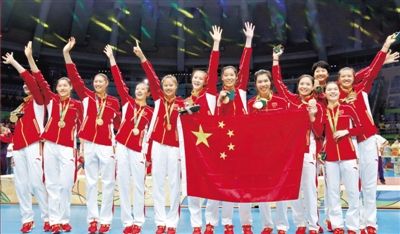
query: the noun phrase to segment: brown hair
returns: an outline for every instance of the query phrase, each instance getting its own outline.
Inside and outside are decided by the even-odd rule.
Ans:
[[[147,87],[147,92],[150,92],[150,88],[148,83],[144,81],[140,81],[142,82],[137,83],[135,87],[135,89],[138,85],[142,84],[145,85],[146,89]]]
[[[338,76],[337,79],[339,79],[341,72],[345,71],[346,70],[350,70],[352,73],[354,78],[355,76],[355,70],[353,68],[349,67],[343,67],[345,68],[341,68],[338,72]]]
[[[173,80],[173,81],[176,85],[177,87],[178,85],[177,78],[173,75],[169,74],[167,75],[165,75],[161,80],[161,84],[163,84],[165,80],[165,79],[169,78]]]
[[[306,74],[302,74],[301,77],[300,75],[297,81],[297,86],[298,86],[300,82],[303,78],[307,78],[306,77],[310,79],[312,83],[313,86],[314,84],[314,77],[310,75]]]
[[[258,76],[265,74],[267,75],[270,81],[271,81],[272,76],[270,71],[262,69],[259,70],[254,73],[254,79],[256,83],[257,81]]]
[[[334,85],[339,86],[337,82],[333,81],[328,81],[330,82],[327,82],[326,86],[324,87],[328,87],[327,86],[331,84],[336,84]],[[326,88],[325,88],[325,92],[326,90]]]
[[[71,80],[67,77],[62,77],[58,79],[57,82],[57,86],[61,80],[63,80],[67,81],[67,82],[71,87],[72,85]]]
[[[237,74],[237,69],[233,66],[229,66],[231,65],[227,66],[224,66],[221,70],[221,76],[225,71],[225,70],[229,69],[233,69],[233,70],[236,76]]]
[[[97,73],[95,76],[95,77],[98,76],[102,77],[105,81],[109,83],[109,80],[106,74],[102,73]]]
[[[205,74],[206,76],[207,74],[208,73],[200,69],[194,69],[192,72],[191,76],[193,79],[194,74],[197,72],[201,72]]]

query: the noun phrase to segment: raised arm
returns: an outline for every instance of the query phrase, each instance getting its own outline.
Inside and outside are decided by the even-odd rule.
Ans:
[[[110,45],[106,45],[106,46],[103,52],[104,52],[109,59],[109,61],[111,66],[111,70],[115,85],[118,93],[121,98],[121,101],[122,105],[123,105],[131,99],[133,99],[129,94],[129,88],[128,88],[123,80],[122,75],[117,64],[116,63],[115,58],[113,54],[112,48]]]
[[[272,76],[274,85],[276,89],[278,95],[285,98],[286,100],[290,102],[293,98],[296,98],[296,95],[289,91],[287,87],[284,83],[282,78],[281,69],[279,63],[279,59],[280,57],[283,53],[283,47],[280,47],[280,50],[273,50],[273,57]]]
[[[68,76],[71,80],[74,89],[78,95],[81,100],[85,98],[87,95],[92,93],[92,91],[86,87],[84,82],[82,78],[80,76],[75,64],[74,64],[70,55],[70,52],[73,48],[76,42],[74,37],[71,37],[68,42],[63,49],[63,54],[66,65],[67,72]]]
[[[253,40],[255,26],[251,23],[247,22],[245,24],[245,29],[243,29],[244,35],[245,33],[246,39],[245,46],[242,54],[239,67],[238,78],[238,82],[237,87],[242,90],[247,90],[248,83],[250,72],[250,63],[252,52],[252,38]]]
[[[212,32],[209,32],[214,41],[213,46],[213,48],[210,55],[209,65],[207,73],[207,77],[205,83],[207,85],[208,91],[210,94],[217,95],[218,91],[217,92],[218,73],[219,59],[220,55],[219,50],[220,40],[221,42],[222,29],[218,26],[213,25],[215,26],[212,26]]]
[[[32,53],[32,43],[30,40],[27,45],[25,47],[24,52],[26,56],[33,75],[34,76],[43,96],[44,96],[44,100],[46,105],[49,103],[51,98],[56,94],[52,92],[49,85],[45,79],[43,75],[37,66],[34,60]]]
[[[378,52],[369,66],[356,73],[355,78],[355,84],[357,81],[361,81],[360,83],[356,85],[358,88],[368,93],[371,91],[372,85],[374,81],[378,75],[386,59],[387,54],[391,45],[396,41],[396,37],[394,33],[386,38],[385,42],[382,47],[380,51]]]
[[[24,81],[33,97],[37,104],[42,105],[44,104],[44,100],[39,88],[33,76],[24,68],[13,58],[13,53],[6,53],[6,55],[2,56],[4,65],[5,64],[9,64],[13,66],[18,72]]]
[[[136,41],[136,45],[133,49],[134,54],[140,59],[141,65],[149,81],[150,91],[154,101],[159,99],[163,97],[163,95],[159,79],[153,68],[152,64],[150,63],[144,55],[139,45],[138,41]]]

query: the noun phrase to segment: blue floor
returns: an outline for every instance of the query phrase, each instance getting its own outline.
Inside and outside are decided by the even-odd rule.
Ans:
[[[18,205],[4,205],[0,205],[1,215],[1,220],[0,233],[3,234],[19,233],[20,221],[19,209]],[[379,234],[396,234],[400,233],[400,210],[384,210],[380,209],[378,213]],[[86,233],[86,208],[83,206],[72,206],[71,215],[72,218],[71,223],[73,230],[72,234],[78,234]],[[190,218],[188,209],[184,207],[181,211],[181,216],[179,225],[176,233],[191,234]],[[146,208],[146,221],[143,227],[143,234],[154,233],[155,228],[154,219],[153,208]],[[118,206],[113,221],[111,233],[122,233],[122,226],[120,220],[120,211]],[[253,216],[253,220],[254,233],[260,233],[261,229],[259,212],[256,208],[252,210]],[[35,213],[36,227],[31,233],[33,234],[42,233],[42,223],[39,218],[39,211],[37,206],[34,206]],[[238,214],[238,210],[235,208],[233,222],[235,226],[235,233],[241,233]],[[291,217],[291,212],[289,209],[289,219],[291,227],[288,233],[294,233],[293,223]],[[223,226],[218,226],[215,233],[223,233]],[[321,220],[324,220],[324,215],[323,211],[320,211],[320,216]],[[273,217],[274,215],[274,209],[273,211]]]

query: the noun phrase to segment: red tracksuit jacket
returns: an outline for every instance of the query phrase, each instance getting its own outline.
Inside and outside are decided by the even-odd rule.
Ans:
[[[61,100],[59,95],[52,92],[49,85],[45,79],[40,71],[33,74],[39,86],[44,97],[45,104],[47,108],[48,114],[48,121],[45,127],[45,129],[41,136],[44,139],[65,146],[72,147],[76,147],[76,134],[79,128],[82,121],[82,117],[83,109],[81,102],[72,98],[68,98],[65,100]],[[66,108],[68,106],[64,119],[65,125],[62,129],[58,124],[61,117],[61,113],[60,109]]]
[[[118,131],[115,138],[117,142],[124,145],[128,148],[137,152],[141,152],[142,148],[143,140],[145,139],[145,135],[151,120],[153,112],[153,109],[147,105],[143,106],[139,106],[136,102],[134,98],[129,95],[129,89],[123,80],[122,75],[117,65],[113,65],[111,69],[117,91],[121,99],[122,109],[122,122]],[[137,113],[136,117],[139,122],[138,126],[139,134],[135,135],[133,131],[136,123],[134,119],[135,119],[135,112]],[[139,120],[139,115],[141,116]]]
[[[358,135],[357,140],[359,143],[374,135],[377,133],[377,130],[367,104],[368,102],[368,94],[371,90],[374,81],[383,65],[384,61],[386,57],[386,53],[379,51],[370,65],[369,69],[363,69],[361,74],[362,78],[361,82],[353,86],[352,90],[349,91],[339,87],[340,93],[340,103],[346,103],[346,99],[350,92],[356,92],[356,100],[350,103],[349,103],[356,111],[361,123],[362,129],[362,134]]]
[[[96,103],[97,95],[86,87],[76,68],[75,64],[71,63],[66,65],[68,76],[71,80],[72,83],[75,90],[82,102],[83,106],[83,122],[80,129],[78,136],[83,139],[94,143],[104,145],[111,146],[114,144],[113,139],[113,128],[118,129],[119,125],[120,115],[119,111],[120,107],[118,99],[112,96],[107,95],[106,100],[104,111],[102,118],[104,123],[101,125],[96,124],[97,112],[97,108]],[[99,107],[103,104],[103,100],[99,100]]]
[[[149,61],[146,61],[140,64],[144,70],[149,81],[150,88],[151,94],[155,103],[154,111],[149,130],[149,139],[165,145],[177,147],[179,146],[178,132],[177,127],[177,120],[179,116],[178,108],[184,107],[184,100],[178,96],[171,100],[167,100],[164,95],[161,88],[160,81],[153,68]],[[167,117],[166,113],[167,109],[170,113],[170,120],[171,128],[167,130]]]
[[[328,108],[325,108],[323,114],[323,119],[322,123],[314,123],[313,125],[317,135],[321,136],[324,133],[326,141],[325,145],[326,159],[328,161],[353,160],[357,158],[356,151],[351,138],[353,136],[358,136],[361,132],[361,128],[360,121],[355,110],[349,105],[341,104],[332,109]],[[341,130],[348,130],[349,134],[341,138],[337,142],[333,137],[332,124],[335,129],[335,115],[337,118],[336,131]]]
[[[33,76],[26,70],[20,74],[31,93],[31,95],[25,98],[22,110],[24,114],[15,124],[14,134],[13,139],[13,150],[19,150],[28,146],[40,140],[40,135],[43,130],[44,116],[45,115],[44,100],[39,88]]]
[[[235,95],[234,99],[226,104],[221,103],[221,107],[217,107],[217,115],[226,116],[230,116],[247,114],[246,106],[247,104],[246,95],[249,77],[250,62],[252,53],[252,48],[247,48],[245,47],[242,54],[239,67],[238,78],[237,83],[234,90]],[[224,91],[226,89],[223,87]]]

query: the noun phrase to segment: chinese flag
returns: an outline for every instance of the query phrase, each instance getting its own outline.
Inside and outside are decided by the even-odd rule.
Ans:
[[[307,147],[310,124],[308,114],[303,110],[288,110],[272,112],[258,115],[228,117],[216,116],[200,117],[189,115],[181,116],[184,148],[183,167],[183,175],[188,195],[216,200],[236,202],[262,202],[298,199],[304,153]]]

